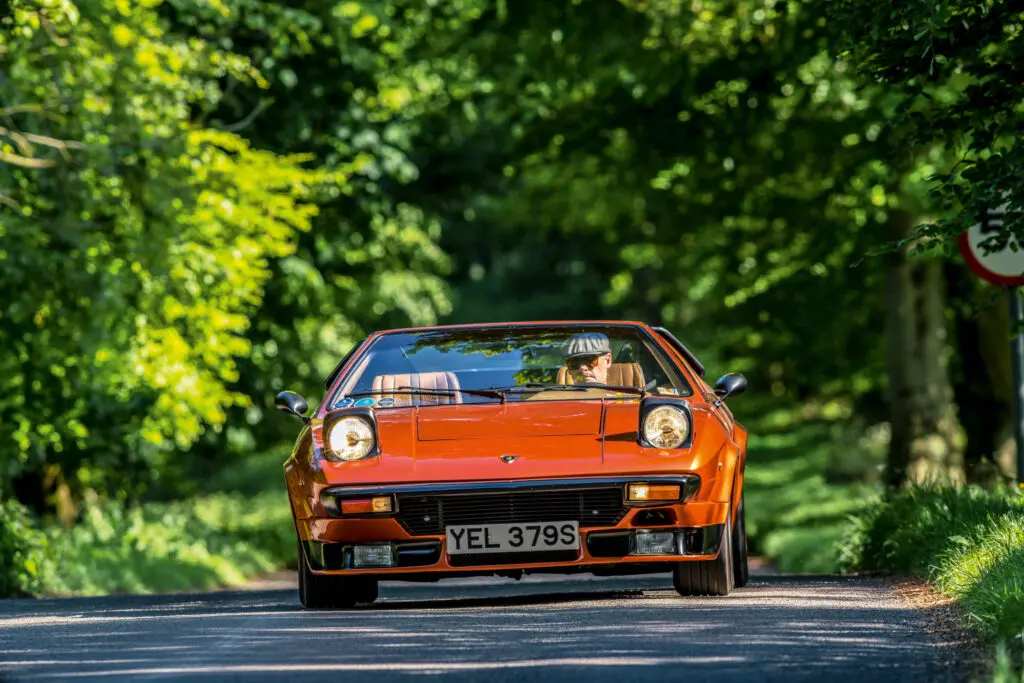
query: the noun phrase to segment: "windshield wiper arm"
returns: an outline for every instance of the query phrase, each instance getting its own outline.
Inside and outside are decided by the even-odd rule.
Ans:
[[[528,393],[549,390],[586,391],[587,387],[578,385],[556,384],[552,384],[536,382],[528,382],[523,384],[510,387],[492,387],[492,390],[497,391],[511,393]]]
[[[637,387],[630,385],[610,385],[592,382],[569,385],[563,384],[549,384],[534,382],[526,383],[517,387],[502,389],[504,391],[513,391],[520,388],[530,391],[534,391],[550,389],[555,390],[564,390],[585,391],[591,389],[596,389],[627,392],[643,395],[654,389],[657,385],[656,380],[652,380],[642,387]]]
[[[536,382],[529,382],[512,387],[492,388],[493,390],[514,393],[524,393],[548,390],[581,391],[586,391],[590,389],[596,389],[629,392],[643,395],[655,388],[658,384],[654,379],[641,388],[633,386],[621,385],[609,385],[598,383],[583,383],[570,385],[566,384],[552,384]]]
[[[472,395],[500,399],[503,403],[506,397],[501,391],[486,389],[481,390],[456,388],[444,389],[436,389],[420,387],[400,386],[393,389],[370,390],[350,393],[346,397],[367,396],[386,394],[417,395],[445,396],[454,397],[456,392]]]

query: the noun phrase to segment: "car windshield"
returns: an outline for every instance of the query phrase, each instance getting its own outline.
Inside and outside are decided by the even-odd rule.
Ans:
[[[630,326],[561,325],[541,326],[464,328],[386,334],[376,339],[329,400],[331,408],[354,406],[390,407],[548,400],[568,400],[620,398],[643,394],[689,396],[693,390],[665,354],[641,328]]]

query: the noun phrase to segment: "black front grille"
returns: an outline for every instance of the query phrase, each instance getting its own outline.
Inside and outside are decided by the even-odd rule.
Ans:
[[[620,486],[580,489],[516,491],[475,493],[399,494],[396,518],[411,535],[443,535],[445,526],[457,525],[575,521],[586,527],[615,525],[622,519],[627,511],[623,503],[623,490]]]

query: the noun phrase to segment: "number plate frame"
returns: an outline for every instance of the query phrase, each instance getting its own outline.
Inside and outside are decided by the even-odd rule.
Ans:
[[[446,550],[449,555],[460,555],[494,553],[523,553],[572,550],[579,550],[581,543],[578,520],[565,520],[561,521],[499,524],[455,525],[445,527]],[[554,528],[555,544],[550,544],[552,532],[548,528]]]

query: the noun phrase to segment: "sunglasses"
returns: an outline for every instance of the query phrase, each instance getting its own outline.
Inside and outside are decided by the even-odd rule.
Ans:
[[[601,357],[605,354],[597,354],[599,355],[585,356],[580,356],[569,359],[568,366],[572,368],[581,368],[585,366],[590,368],[594,368],[599,364]]]

